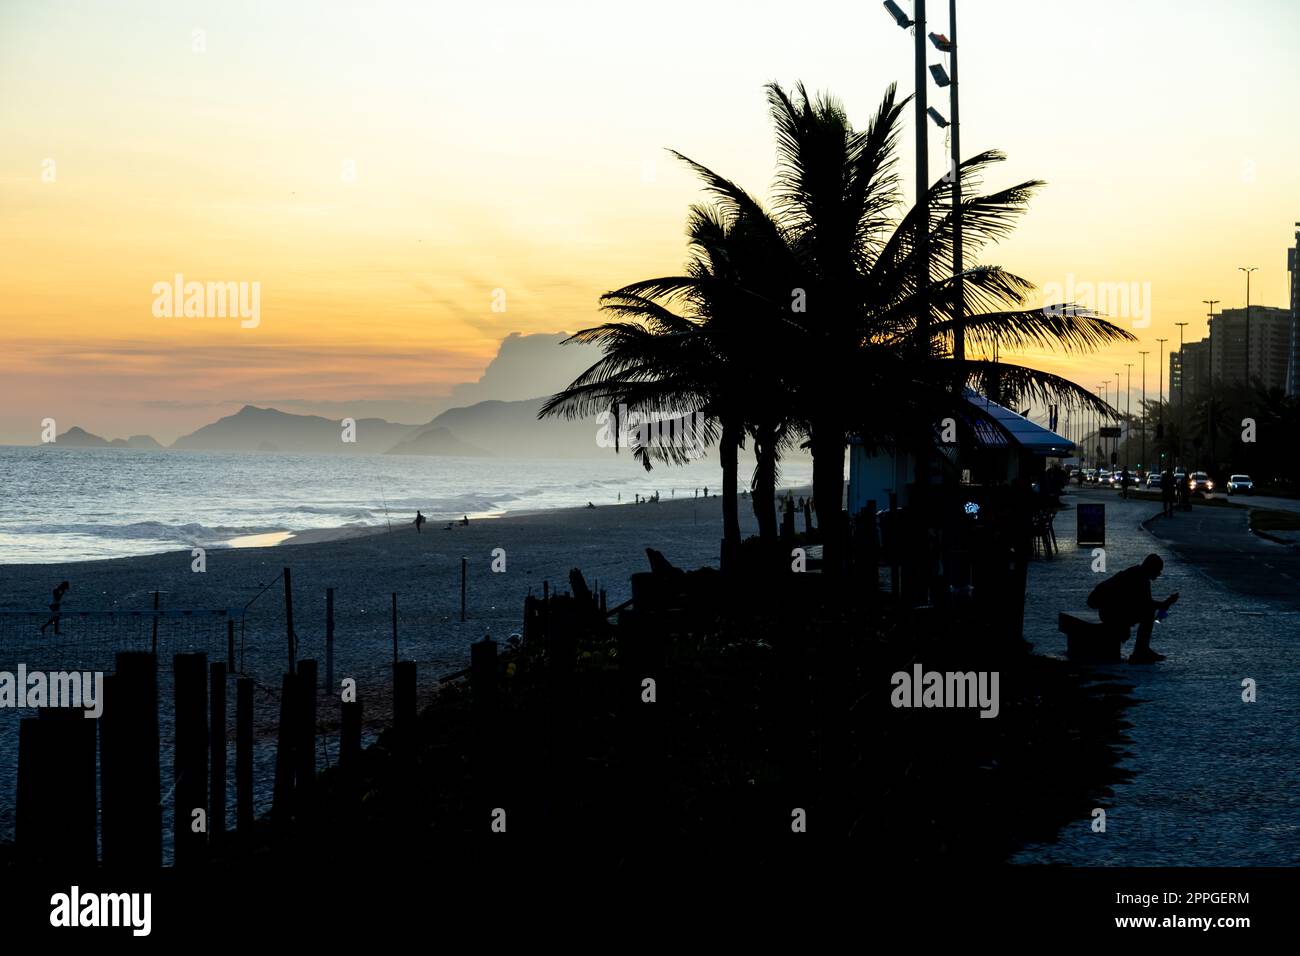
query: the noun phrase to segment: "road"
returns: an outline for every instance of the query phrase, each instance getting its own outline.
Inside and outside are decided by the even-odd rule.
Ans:
[[[1200,572],[1237,593],[1261,600],[1274,601],[1293,610],[1300,610],[1300,549],[1261,538],[1249,531],[1247,508],[1198,507],[1194,505],[1191,513],[1177,512],[1173,518],[1157,516],[1147,521],[1145,527]],[[1272,507],[1271,501],[1286,502],[1293,506],[1290,510],[1300,510],[1300,504],[1289,499],[1259,499],[1259,506]]]

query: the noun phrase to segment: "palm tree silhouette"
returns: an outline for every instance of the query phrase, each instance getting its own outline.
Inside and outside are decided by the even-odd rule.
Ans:
[[[574,340],[606,343],[606,356],[545,405],[541,414],[580,414],[600,404],[634,395],[648,406],[688,399],[721,418],[724,492],[734,495],[734,451],[749,432],[759,453],[754,506],[762,509],[783,448],[802,435],[813,457],[813,490],[824,547],[824,569],[835,575],[842,565],[844,453],[851,436],[868,447],[924,456],[933,448],[937,423],[950,416],[964,433],[992,419],[964,397],[968,385],[1009,402],[1048,401],[1090,407],[1113,419],[1118,413],[1083,387],[1037,369],[981,358],[953,359],[950,352],[957,311],[953,278],[948,272],[954,235],[952,180],[943,177],[928,189],[924,208],[929,226],[929,283],[918,283],[917,206],[902,215],[896,157],[900,118],[907,104],[890,85],[865,130],[853,129],[841,104],[829,94],[811,98],[801,83],[791,95],[775,83],[766,88],[777,140],[777,169],[771,213],[733,181],[674,151],[701,178],[714,206],[693,206],[688,233],[694,256],[685,276],[640,281],[602,298],[602,305],[636,321],[635,335],[618,322],[577,333]],[[1026,308],[1035,287],[1025,279],[973,258],[982,248],[1008,234],[1041,182],[1032,181],[982,195],[982,173],[1004,156],[990,150],[964,161],[957,172],[962,183],[964,326],[970,351],[1040,346],[1080,352],[1136,337],[1093,312],[1064,302]],[[651,341],[664,336],[693,342],[672,347],[691,359],[676,365],[662,361],[662,344]],[[724,541],[738,540],[734,504],[724,511]],[[688,315],[676,316],[666,306],[684,303]]]

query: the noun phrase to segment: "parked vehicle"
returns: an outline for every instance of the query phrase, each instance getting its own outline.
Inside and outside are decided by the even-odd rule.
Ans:
[[[1253,494],[1253,481],[1248,475],[1240,474],[1231,475],[1226,485],[1227,494],[1231,496],[1236,493]]]
[[[1163,473],[1161,472],[1152,472],[1147,475],[1145,486],[1148,490],[1154,488],[1159,489],[1162,481]]]

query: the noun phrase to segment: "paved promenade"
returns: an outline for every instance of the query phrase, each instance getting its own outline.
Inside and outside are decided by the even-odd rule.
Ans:
[[[1300,551],[1250,535],[1245,510],[1204,507],[1163,519],[1158,502],[1121,500],[1116,494],[1071,490],[1066,502],[1105,501],[1107,508],[1107,572],[1114,573],[1154,552],[1165,558],[1165,572],[1152,588],[1158,599],[1177,589],[1182,595],[1166,622],[1156,627],[1152,645],[1169,659],[1150,666],[1119,665],[1100,669],[1134,685],[1125,767],[1136,775],[1098,803],[1108,812],[1106,833],[1092,833],[1090,818],[1066,828],[1053,844],[1028,846],[1013,861],[1089,866],[1252,865],[1296,865],[1300,860]],[[1102,576],[1091,572],[1092,549],[1075,546],[1073,510],[1059,514],[1056,525],[1062,551],[1053,561],[1037,560],[1030,570],[1025,635],[1040,653],[1063,657],[1065,639],[1055,628],[1058,610],[1086,607],[1086,596]],[[1244,678],[1256,681],[1257,702],[1242,702]]]

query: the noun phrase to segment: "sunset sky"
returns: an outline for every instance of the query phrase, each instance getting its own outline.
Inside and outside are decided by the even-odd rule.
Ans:
[[[477,379],[506,333],[572,330],[595,322],[597,295],[627,282],[680,269],[686,205],[701,198],[696,181],[662,151],[672,146],[767,196],[774,150],[762,87],[769,80],[835,92],[863,125],[890,81],[912,93],[912,41],[874,0],[592,2],[360,3],[257,0],[193,3],[6,1],[0,7],[0,226],[4,247],[0,304],[0,443],[35,444],[43,417],[110,437],[147,432],[166,442],[248,402],[418,422],[453,384]],[[1150,283],[1154,317],[1140,344],[1081,359],[1026,358],[1094,387],[1148,348],[1148,391],[1157,385],[1156,337],[1203,336],[1206,298],[1244,305],[1243,265],[1254,265],[1254,303],[1287,306],[1286,252],[1300,217],[1300,126],[1294,110],[1300,7],[1293,1],[1105,0],[961,0],[962,141],[967,154],[995,146],[1009,155],[988,186],[1041,177],[1049,182],[1014,236],[983,256],[1038,283]],[[154,318],[152,287],[179,272],[189,281],[260,282],[260,325],[246,329],[237,318]],[[942,174],[946,138],[931,128],[931,173]],[[947,4],[930,0],[930,29],[947,33]],[[908,113],[901,169],[910,178],[912,119]],[[948,114],[947,93],[930,84],[931,104]],[[493,290],[505,291],[505,311],[493,311]]]

